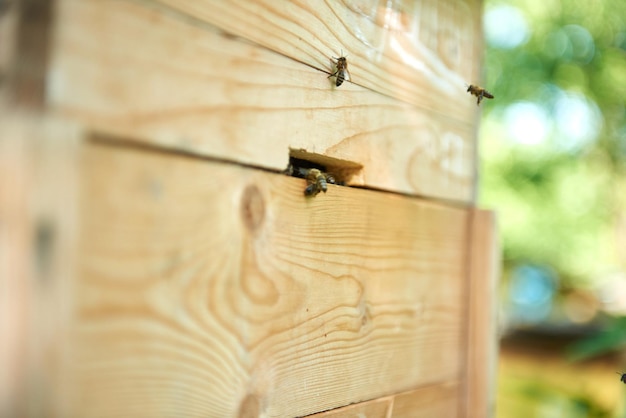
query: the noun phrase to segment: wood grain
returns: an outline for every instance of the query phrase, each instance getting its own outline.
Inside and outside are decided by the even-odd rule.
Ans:
[[[394,396],[392,413],[390,418],[395,418],[448,417],[453,418],[459,416],[460,398],[460,393],[458,384],[451,382],[447,382],[442,384],[430,386],[407,392]]]
[[[467,374],[465,380],[465,404],[466,416],[473,418],[491,417],[495,416],[495,399],[497,356],[497,285],[500,269],[499,264],[501,259],[495,214],[489,211],[474,209],[471,214],[470,275],[469,315],[468,319]]]
[[[451,418],[457,417],[461,400],[458,382],[445,382],[414,390],[400,393],[390,396],[359,403],[308,416],[306,418],[353,418],[357,417],[378,418],[430,418],[434,417]]]
[[[392,397],[384,397],[386,398],[377,399],[343,407],[324,412],[307,416],[306,418],[352,418],[356,417],[379,418],[389,418],[389,414],[391,413]]]
[[[265,416],[270,417],[301,416],[399,392],[413,387],[453,379],[461,373],[462,297],[467,211],[394,195],[331,185],[327,193],[311,199],[303,197],[304,180],[218,163],[94,144],[85,149],[83,166],[81,279],[76,284],[75,352],[73,416]]]
[[[475,118],[457,118],[459,112],[451,109],[447,113],[419,108],[351,84],[335,89],[324,73],[261,47],[228,36],[207,24],[148,2],[86,0],[78,2],[63,0],[59,4],[48,91],[48,98],[54,109],[85,123],[93,130],[120,135],[160,146],[281,171],[287,167],[290,148],[363,166],[362,173],[353,179],[352,184],[405,193],[469,202],[473,200],[475,169]]]
[[[331,71],[330,56],[338,57],[341,52],[347,55],[353,82],[375,91],[473,124],[477,110],[475,103],[468,97],[464,97],[464,85],[479,82],[482,53],[482,35],[481,24],[482,2],[478,0],[425,0],[409,2],[382,2],[375,0],[313,2],[281,0],[237,0],[226,2],[218,0],[161,0],[164,4],[235,34],[323,71]]]

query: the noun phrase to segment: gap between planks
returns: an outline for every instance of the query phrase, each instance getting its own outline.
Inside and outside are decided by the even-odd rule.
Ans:
[[[122,149],[137,150],[149,153],[155,153],[165,155],[177,156],[202,161],[207,161],[253,169],[274,174],[282,174],[286,175],[282,171],[268,168],[263,166],[251,164],[225,158],[201,154],[191,151],[184,150],[174,147],[169,147],[121,136],[116,136],[112,134],[94,131],[86,135],[88,142],[95,144]],[[354,188],[401,196],[438,204],[454,208],[465,209],[475,208],[474,203],[435,197],[427,195],[405,193],[383,189],[365,185],[352,185],[350,186],[340,186]],[[289,150],[285,151],[288,155]]]

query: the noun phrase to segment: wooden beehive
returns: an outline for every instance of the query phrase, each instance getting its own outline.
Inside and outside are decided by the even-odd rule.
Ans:
[[[481,2],[477,0],[423,0],[414,2],[243,0],[156,1],[146,0],[24,0],[5,5],[0,18],[0,107],[0,270],[3,355],[0,364],[0,416],[117,417],[485,417],[491,415],[495,334],[493,309],[497,254],[493,213],[475,209],[477,105],[464,86],[480,79]],[[327,193],[305,198],[306,180],[283,174],[293,157],[332,172],[347,186],[329,185]],[[335,87],[331,57],[347,54],[351,81]]]

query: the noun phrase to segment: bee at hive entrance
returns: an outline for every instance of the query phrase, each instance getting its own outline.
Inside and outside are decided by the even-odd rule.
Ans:
[[[343,55],[343,50],[341,55],[339,58],[331,57],[337,61],[333,61],[333,63],[336,67],[336,71],[327,77],[328,78],[333,77],[331,76],[336,76],[336,86],[338,87],[346,80],[351,81],[351,77],[348,68],[347,57]]]
[[[304,195],[308,197],[314,197],[321,192],[327,193],[328,188],[328,184],[333,184],[344,185],[344,182],[336,182],[335,175],[327,172],[324,166],[296,158],[290,158],[290,162],[284,173],[291,176],[305,179],[307,183],[307,186],[304,191]]]

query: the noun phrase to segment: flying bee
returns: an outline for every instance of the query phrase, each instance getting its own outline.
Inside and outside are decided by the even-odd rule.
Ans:
[[[620,374],[620,381],[626,384],[626,373],[616,372],[619,376]]]
[[[315,168],[311,168],[306,175],[306,179],[308,184],[304,192],[305,196],[315,196],[321,191],[326,192],[328,183],[334,184],[335,180],[333,176],[325,173]]]
[[[485,97],[491,99],[495,98],[492,94],[483,88],[479,86],[473,85],[469,85],[467,91],[468,92],[473,95],[477,97],[477,105],[481,105],[480,104],[484,96]]]
[[[327,77],[328,78],[333,77],[331,76],[336,76],[336,86],[338,87],[346,80],[352,80],[348,68],[347,58],[343,55],[343,50],[342,54],[339,58],[331,57],[337,61],[333,61],[333,63],[336,67],[336,71],[332,74]]]

